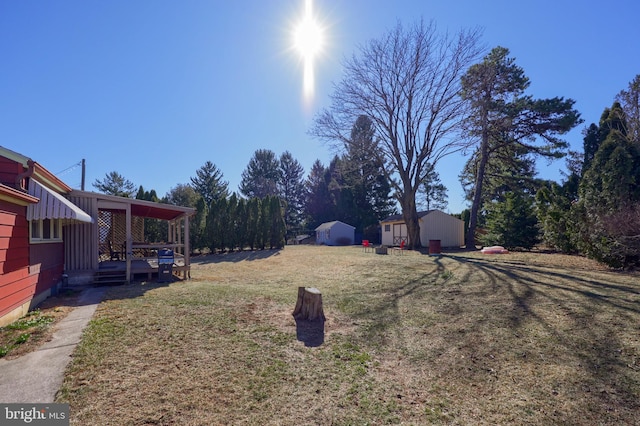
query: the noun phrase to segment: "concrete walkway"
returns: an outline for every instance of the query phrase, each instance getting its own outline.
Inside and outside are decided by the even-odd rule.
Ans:
[[[51,340],[45,343],[35,351],[13,360],[6,360],[0,359],[0,403],[53,403],[55,396],[62,384],[65,370],[71,359],[71,355],[81,339],[83,330],[92,317],[106,290],[106,287],[86,288],[79,297],[79,306],[75,308],[62,320],[58,324]]]

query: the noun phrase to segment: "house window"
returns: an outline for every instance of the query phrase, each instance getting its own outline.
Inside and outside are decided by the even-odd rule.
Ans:
[[[385,224],[385,232],[390,232],[390,224]]]
[[[45,219],[41,220],[34,220],[30,221],[30,242],[62,242],[62,231],[61,233],[62,223],[60,219]]]

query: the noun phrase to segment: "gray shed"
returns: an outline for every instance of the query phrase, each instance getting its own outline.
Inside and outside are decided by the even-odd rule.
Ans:
[[[350,245],[354,244],[355,236],[355,227],[339,221],[334,221],[330,222],[327,222],[320,225],[315,229],[316,233],[316,244],[323,244],[332,246],[343,245]]]

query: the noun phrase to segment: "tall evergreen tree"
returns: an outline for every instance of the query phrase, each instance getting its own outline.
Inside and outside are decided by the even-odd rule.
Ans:
[[[96,179],[92,185],[99,191],[105,194],[118,196],[127,198],[131,198],[136,192],[135,185],[129,180],[115,171],[106,174],[103,180]]]
[[[238,248],[241,252],[245,247],[249,246],[248,239],[248,225],[249,215],[247,209],[247,201],[243,198],[239,198],[237,203],[236,210],[235,230]]]
[[[536,212],[542,233],[541,239],[548,246],[566,253],[574,253],[578,251],[572,234],[575,220],[571,211],[572,206],[578,199],[578,189],[581,177],[583,161],[581,157],[574,152],[570,152],[570,156],[567,160],[567,167],[569,172],[563,182],[559,184],[555,182],[547,182],[540,187],[535,196]]]
[[[192,249],[196,249],[200,250],[207,248],[206,225],[207,213],[208,209],[203,198],[199,196],[196,205],[196,214],[190,221],[190,237]]]
[[[280,164],[273,151],[265,149],[256,150],[247,167],[242,173],[240,187],[240,192],[245,196],[249,198],[255,197],[264,198],[270,195],[278,195],[278,183],[281,179]]]
[[[144,241],[154,242],[166,240],[167,231],[166,226],[162,226],[161,221],[154,218],[144,218],[143,222],[144,236]],[[145,191],[143,187],[140,186],[136,195],[135,199],[154,202],[158,202],[159,200],[155,190]]]
[[[225,242],[226,248],[230,251],[234,251],[239,244],[237,228],[238,220],[238,198],[235,192],[227,199],[227,206],[225,215],[226,217],[226,221],[221,228],[225,235]]]
[[[305,183],[307,195],[305,206],[305,212],[307,216],[307,228],[314,229],[322,223],[332,220],[333,214],[333,205],[330,198],[328,177],[329,177],[328,169],[318,159],[313,164]]]
[[[192,249],[205,249],[208,245],[206,230],[206,219],[208,212],[208,207],[204,203],[204,199],[194,190],[192,186],[184,184],[179,184],[169,190],[167,194],[163,197],[162,202],[174,205],[188,207],[192,207],[196,208],[196,216],[190,220],[190,241]],[[163,236],[159,241],[163,240],[167,240],[167,227],[160,225],[160,230]]]
[[[428,164],[427,169],[428,169],[419,191],[421,202],[427,210],[437,209],[440,210],[445,210],[448,204],[447,197],[447,189],[441,181],[439,175],[431,164]]]
[[[295,160],[290,152],[286,151],[281,156],[279,161],[280,173],[280,179],[277,184],[279,196],[283,199],[286,204],[285,211],[285,221],[288,228],[291,229],[299,228],[303,220],[303,211],[305,198],[304,169],[297,160]]]
[[[496,47],[484,58],[483,62],[472,66],[462,78],[462,97],[468,102],[471,112],[468,122],[468,137],[477,141],[477,164],[473,189],[473,199],[469,227],[466,238],[466,244],[469,249],[475,247],[475,232],[481,207],[487,166],[494,157],[496,152],[504,151],[507,146],[517,146],[514,150],[507,149],[507,152],[518,152],[522,149],[523,155],[556,158],[562,157],[568,144],[557,136],[565,133],[581,122],[578,112],[573,109],[574,101],[557,98],[537,100],[523,94],[530,84],[523,70],[515,64],[515,59],[508,57],[508,48]]]
[[[508,192],[504,194],[504,200],[490,203],[488,207],[488,213],[486,223],[487,233],[480,238],[483,244],[488,246],[499,244],[510,249],[524,249],[529,250],[535,246],[539,241],[539,234],[532,196],[523,192]]]
[[[223,175],[216,165],[209,161],[206,161],[204,165],[196,171],[196,176],[190,178],[192,188],[204,199],[207,206],[208,206],[214,201],[228,197],[228,182],[223,180]]]
[[[380,155],[373,122],[368,116],[362,115],[357,118],[351,131],[349,142],[345,144],[345,153],[342,157],[339,166],[343,189],[345,193],[342,202],[346,205],[352,205],[353,224],[360,233],[369,227],[378,224],[380,220],[395,212],[394,203],[391,192],[391,185],[385,171],[385,158]]]
[[[283,248],[285,244],[286,228],[284,217],[284,210],[282,204],[282,200],[276,196],[271,196],[262,201],[269,205],[269,218],[270,222],[269,237],[269,243],[270,249],[278,249]]]
[[[616,100],[620,105],[625,114],[626,122],[625,134],[627,135],[628,140],[634,143],[640,144],[640,73],[630,82],[628,88],[622,91],[616,96]]]
[[[247,244],[252,251],[257,247],[258,241],[259,225],[261,208],[259,199],[254,197],[248,200],[246,209],[247,213],[247,236],[246,238]]]
[[[584,175],[579,188],[579,201],[572,206],[572,213],[575,218],[573,234],[579,249],[588,256],[614,267],[628,267],[640,265],[640,220],[638,216],[640,200],[640,146],[629,141],[624,132],[616,128],[610,131],[595,155],[591,165]]]
[[[260,200],[260,213],[258,222],[257,233],[257,244],[260,249],[264,250],[270,241],[271,227],[272,220],[271,222],[270,209],[271,207],[266,196],[264,198]]]

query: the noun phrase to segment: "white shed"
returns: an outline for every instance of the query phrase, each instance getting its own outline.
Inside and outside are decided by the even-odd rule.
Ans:
[[[454,247],[458,248],[464,245],[464,221],[438,210],[430,210],[426,211],[418,212],[421,243],[423,247],[428,247],[430,240],[441,240],[441,247]],[[391,216],[381,221],[382,233],[382,245],[393,246],[399,246],[403,240],[408,243],[407,227],[401,214]]]
[[[339,245],[350,245],[354,244],[355,234],[355,227],[339,221],[333,221],[331,222],[327,222],[320,225],[315,229],[316,233],[316,243],[334,246]]]

